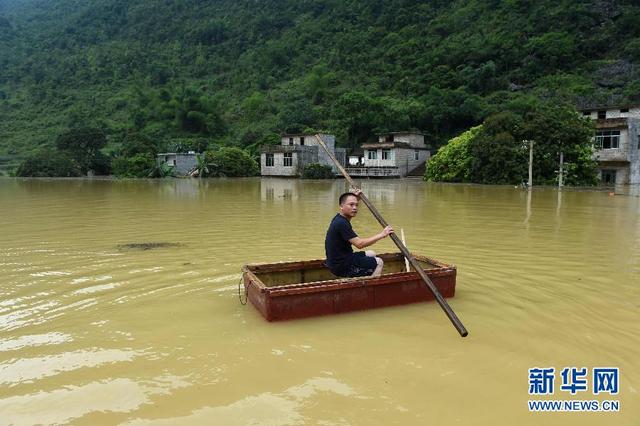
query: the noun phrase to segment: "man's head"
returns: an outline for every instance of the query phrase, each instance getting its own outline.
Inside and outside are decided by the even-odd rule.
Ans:
[[[340,214],[350,220],[357,215],[359,199],[354,193],[348,192],[341,195],[339,199]]]

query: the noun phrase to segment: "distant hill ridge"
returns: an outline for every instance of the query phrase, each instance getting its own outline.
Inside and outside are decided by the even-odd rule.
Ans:
[[[69,127],[92,126],[106,129],[111,144],[117,144],[126,132],[137,130],[168,143],[176,139],[204,138],[211,142],[252,148],[273,141],[275,133],[322,129],[335,133],[340,143],[358,145],[379,132],[420,128],[436,146],[495,112],[531,102],[568,102],[579,107],[640,102],[640,7],[633,1],[506,0],[502,1],[312,0],[220,1],[172,0],[135,2],[116,0],[0,1],[0,157],[19,157],[52,140]]]

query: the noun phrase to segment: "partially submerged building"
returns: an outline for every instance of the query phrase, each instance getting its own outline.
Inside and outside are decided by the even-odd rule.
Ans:
[[[281,145],[265,146],[261,147],[260,163],[262,176],[279,176],[298,177],[302,175],[303,170],[306,165],[314,163],[322,164],[331,167],[335,174],[338,174],[338,170],[333,162],[322,147],[318,143],[314,134],[285,134],[281,136]],[[320,136],[327,147],[335,156],[343,166],[345,163],[345,148],[335,148],[335,135],[321,134]]]
[[[640,184],[640,106],[618,106],[620,107],[591,108],[582,110],[583,115],[594,120],[596,128],[595,139],[595,145],[596,151],[594,155],[598,165],[601,182],[606,185],[625,184]]]
[[[180,176],[186,176],[196,169],[197,164],[196,153],[192,151],[187,153],[159,153],[156,158],[157,165],[165,164],[173,168],[175,175]]]
[[[363,165],[356,167],[350,167],[346,170],[353,176],[370,177],[404,177],[410,175],[424,175],[425,165],[430,157],[430,151],[425,143],[423,134],[416,132],[395,132],[378,135],[378,141],[374,143],[363,144]]]

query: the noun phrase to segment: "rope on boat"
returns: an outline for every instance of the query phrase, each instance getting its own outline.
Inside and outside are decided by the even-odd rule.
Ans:
[[[242,305],[246,305],[247,304],[248,296],[248,289],[245,289],[245,298],[243,302],[241,291],[241,286],[243,281],[243,277],[241,276],[239,281],[238,284],[238,295],[240,302]]]

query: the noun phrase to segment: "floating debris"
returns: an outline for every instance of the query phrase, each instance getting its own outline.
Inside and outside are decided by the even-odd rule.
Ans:
[[[148,250],[160,248],[180,247],[184,245],[180,243],[162,242],[146,242],[144,243],[136,243],[122,244],[116,247],[120,250]]]

